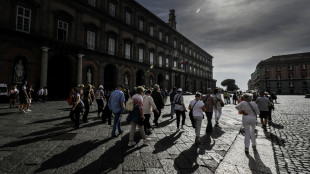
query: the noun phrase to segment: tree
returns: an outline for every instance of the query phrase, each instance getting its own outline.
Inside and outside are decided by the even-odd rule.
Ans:
[[[234,91],[239,89],[239,87],[235,84],[235,80],[233,79],[226,79],[222,81],[221,84],[222,86],[227,87],[227,89],[226,87],[227,91]]]

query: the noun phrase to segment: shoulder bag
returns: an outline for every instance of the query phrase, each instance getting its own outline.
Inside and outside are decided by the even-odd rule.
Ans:
[[[189,115],[193,128],[195,128],[196,127],[194,118],[193,117],[193,109],[195,105],[198,101],[197,100],[191,109],[189,113]]]

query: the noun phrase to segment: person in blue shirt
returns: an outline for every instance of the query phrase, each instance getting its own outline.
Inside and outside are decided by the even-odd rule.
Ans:
[[[123,92],[121,91],[124,89],[123,85],[119,85],[118,88],[119,89],[114,90],[111,94],[108,105],[109,105],[109,108],[112,112],[114,116],[114,122],[112,132],[112,137],[116,137],[116,128],[118,128],[118,130],[119,134],[123,133],[122,128],[121,130],[120,116],[123,111],[124,113],[125,103],[124,105],[125,99],[125,97]]]

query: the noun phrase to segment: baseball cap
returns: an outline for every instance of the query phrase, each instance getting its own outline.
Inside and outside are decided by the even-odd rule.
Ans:
[[[178,88],[177,92],[182,92],[182,88]]]

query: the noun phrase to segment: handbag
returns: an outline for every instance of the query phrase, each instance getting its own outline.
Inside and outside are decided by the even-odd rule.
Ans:
[[[129,111],[133,111],[134,107],[134,102],[132,98],[130,97],[126,103],[125,108],[125,110]]]
[[[194,118],[193,117],[193,109],[195,105],[197,102],[197,100],[191,109],[189,113],[189,115],[193,128],[195,128],[196,127]]]
[[[71,95],[67,100],[67,102],[70,106],[72,103],[72,99],[73,99]]]
[[[141,114],[139,108],[139,106],[137,105],[135,105],[133,110],[129,112],[129,113],[126,119],[127,122],[131,122],[132,121],[136,123],[139,123],[140,120],[142,120]]]

